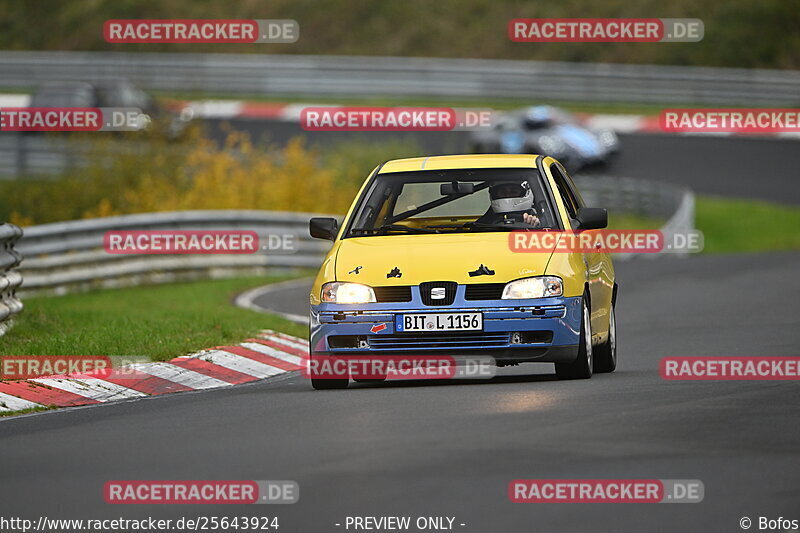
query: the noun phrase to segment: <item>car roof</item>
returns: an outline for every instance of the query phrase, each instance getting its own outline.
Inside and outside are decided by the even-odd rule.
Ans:
[[[538,155],[526,154],[471,154],[466,155],[432,156],[390,160],[381,167],[379,174],[399,172],[408,172],[424,170],[468,169],[479,168],[535,168]]]

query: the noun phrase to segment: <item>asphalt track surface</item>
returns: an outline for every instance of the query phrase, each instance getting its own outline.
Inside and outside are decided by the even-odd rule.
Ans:
[[[457,532],[578,531],[738,531],[741,517],[800,518],[800,389],[797,382],[667,382],[658,377],[658,361],[665,356],[800,355],[797,303],[800,253],[700,256],[687,259],[637,260],[618,264],[619,371],[580,381],[557,381],[549,364],[505,368],[490,382],[393,382],[377,385],[357,385],[343,391],[312,391],[308,382],[298,375],[217,391],[177,394],[97,407],[69,409],[0,421],[0,516],[67,518],[219,516],[279,516],[281,532],[344,531],[345,516],[455,516]],[[115,479],[246,479],[297,480],[301,499],[295,505],[211,506],[107,505],[101,496],[104,482]],[[705,483],[705,500],[696,504],[512,504],[506,495],[509,481],[520,478],[700,479]],[[304,310],[308,288],[303,286],[268,295],[269,304],[289,313]]]
[[[619,156],[606,167],[586,170],[585,173],[602,173],[668,182],[690,187],[699,194],[756,199],[789,204],[800,204],[800,140],[731,136],[727,137],[641,133],[620,135],[621,149]],[[280,145],[297,136],[305,136],[312,145],[329,145],[348,139],[360,139],[373,142],[397,139],[409,139],[416,143],[426,155],[469,153],[469,138],[467,132],[305,132],[298,123],[266,120],[237,119],[228,121],[208,120],[209,135],[218,140],[223,139],[228,129],[247,132],[255,141]]]

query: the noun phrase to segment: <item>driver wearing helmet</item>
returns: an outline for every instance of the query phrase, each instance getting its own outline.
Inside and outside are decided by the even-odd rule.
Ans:
[[[525,223],[537,228],[541,224],[534,207],[534,196],[527,181],[522,182],[505,182],[490,186],[489,191],[491,207],[486,213],[477,219],[474,223],[483,224],[504,224]]]

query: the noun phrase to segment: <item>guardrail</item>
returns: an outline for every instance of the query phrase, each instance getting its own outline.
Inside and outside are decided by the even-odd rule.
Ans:
[[[611,211],[616,211],[645,216],[650,218],[668,220],[677,212],[685,194],[689,192],[686,188],[669,183],[657,181],[615,176],[578,174],[573,178],[587,205],[603,207]]]
[[[609,102],[703,105],[793,106],[800,104],[800,72],[779,70],[529,61],[428,58],[237,54],[189,54],[100,52],[52,52],[6,51],[0,53],[0,83],[3,87],[30,89],[46,81],[75,81],[98,82],[127,79],[146,89],[224,94],[315,96],[380,96],[542,100],[546,99]]]
[[[694,193],[689,189],[668,183],[630,178],[605,176],[575,176],[575,181],[587,205],[603,207],[612,212],[621,212],[634,214],[667,221],[660,229],[664,235],[664,242],[671,242],[673,233],[687,233],[695,228],[695,202]],[[666,252],[643,254],[615,254],[616,259],[629,259],[635,257],[653,258]],[[687,256],[689,251],[669,252],[675,256]]]
[[[327,243],[311,239],[308,233],[308,220],[314,214],[239,210],[189,211],[127,215],[47,224],[28,227],[17,248],[26,256],[23,273],[25,277],[25,293],[46,291],[58,294],[76,290],[116,287],[191,279],[224,277],[234,275],[258,275],[275,268],[317,267],[328,248]],[[183,255],[109,254],[102,248],[105,232],[112,230],[160,230],[254,230],[262,243],[268,242],[269,235],[291,235],[296,247],[292,251],[258,252],[253,254]]]
[[[22,310],[23,304],[17,296],[16,292],[22,282],[22,277],[16,269],[23,257],[15,248],[15,244],[24,232],[17,226],[12,224],[0,224],[0,335],[4,334],[13,322],[13,317]]]
[[[81,168],[110,156],[135,153],[146,149],[144,141],[112,139],[106,137],[98,140],[55,133],[42,133],[0,132],[0,178],[18,178],[51,177],[77,168]],[[187,144],[171,143],[160,148],[161,152],[187,151],[191,148]]]
[[[6,176],[15,177],[29,177],[39,175],[54,175],[84,163],[83,150],[77,149],[74,143],[65,138],[56,138],[42,134],[30,134],[5,132],[0,134],[0,177]]]
[[[307,213],[232,210],[136,214],[49,224],[29,227],[17,247],[26,257],[23,272],[25,279],[25,292],[48,292],[59,294],[70,291],[247,274],[261,274],[274,269],[317,268],[331,245],[327,241],[312,240],[308,232],[308,220],[313,216],[326,216]],[[157,230],[251,230],[258,234],[261,242],[266,242],[269,235],[291,235],[296,245],[292,254],[284,251],[236,255],[143,255],[109,254],[103,248],[103,235],[110,230]],[[667,184],[623,178],[599,177],[583,177],[576,180],[588,204],[607,207],[610,211],[632,212],[669,220],[665,226],[672,231],[693,229],[693,197],[689,191]]]

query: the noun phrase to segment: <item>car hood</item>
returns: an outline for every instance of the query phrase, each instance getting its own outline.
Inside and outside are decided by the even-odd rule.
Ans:
[[[458,283],[504,283],[518,278],[543,274],[553,251],[530,253],[511,252],[509,245],[510,232],[484,232],[465,234],[408,235],[394,235],[348,238],[340,242],[336,258],[336,280],[341,281],[351,281],[373,286],[412,285],[427,281],[454,281]],[[478,271],[482,265],[495,273],[470,276],[470,272]]]

